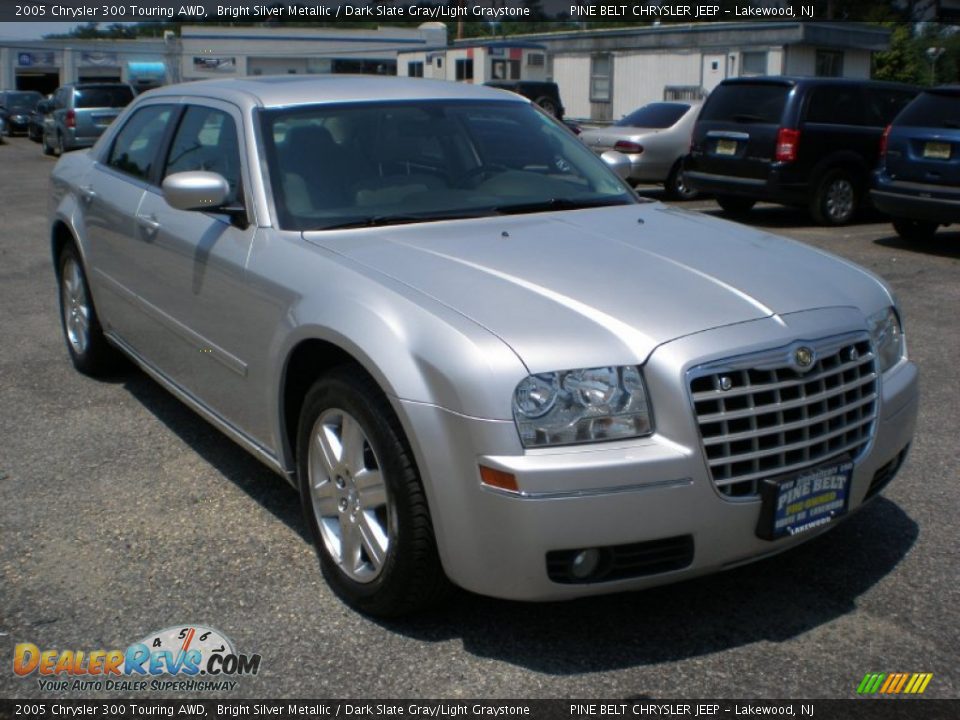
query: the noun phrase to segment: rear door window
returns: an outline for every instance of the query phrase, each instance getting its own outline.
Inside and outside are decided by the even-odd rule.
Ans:
[[[866,117],[863,111],[863,100],[859,86],[846,84],[834,85],[817,86],[811,94],[808,107],[806,121],[813,123],[822,123],[846,125],[867,125]]]
[[[720,85],[709,96],[699,118],[702,121],[719,122],[780,124],[791,87],[787,85],[768,83],[732,83],[728,85]]]

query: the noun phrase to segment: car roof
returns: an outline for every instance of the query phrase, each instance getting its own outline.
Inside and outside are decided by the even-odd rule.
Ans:
[[[351,75],[336,74],[319,76],[294,75],[264,76],[197,81],[163,87],[146,92],[143,96],[154,98],[165,96],[197,96],[225,100],[243,106],[282,107],[311,104],[395,100],[446,100],[450,99],[485,100],[528,103],[528,100],[518,95],[494,88],[449,81],[389,76]]]
[[[753,76],[726,79],[720,84],[727,85],[752,84],[773,84],[797,86],[828,85],[832,84],[839,85],[868,85],[872,87],[884,87],[892,89],[919,90],[916,86],[904,83],[858,78],[802,76]]]

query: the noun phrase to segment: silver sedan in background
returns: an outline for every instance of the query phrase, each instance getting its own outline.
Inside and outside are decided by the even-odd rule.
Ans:
[[[298,489],[326,581],[351,606],[382,617],[418,610],[440,600],[452,583],[482,594],[522,600],[559,599],[647,587],[722,569],[780,552],[823,532],[876,496],[900,468],[912,438],[918,406],[917,369],[908,359],[897,303],[883,281],[849,262],[761,231],[643,200],[568,131],[518,95],[456,83],[403,78],[285,76],[197,82],[150,91],[136,99],[89,151],[65,155],[54,168],[50,238],[67,349],[76,369],[92,375],[110,372],[118,351]],[[625,170],[625,158],[614,152],[603,160]]]
[[[583,129],[579,138],[598,155],[610,150],[620,151],[630,159],[631,167],[627,180],[632,183],[663,183],[669,196],[675,199],[694,199],[698,193],[686,185],[683,178],[682,160],[689,152],[692,131],[701,106],[701,101],[650,102],[610,126]]]

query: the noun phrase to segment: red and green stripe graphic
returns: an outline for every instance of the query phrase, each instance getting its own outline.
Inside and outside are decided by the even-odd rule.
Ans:
[[[933,673],[867,673],[855,691],[859,694],[922,694],[933,677]]]

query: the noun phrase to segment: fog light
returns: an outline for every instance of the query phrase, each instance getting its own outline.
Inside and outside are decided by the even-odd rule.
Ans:
[[[594,547],[577,552],[573,557],[570,568],[570,572],[573,577],[580,580],[586,579],[595,573],[598,568],[600,561],[600,551]]]

